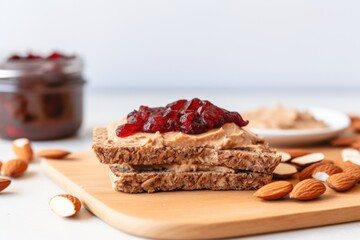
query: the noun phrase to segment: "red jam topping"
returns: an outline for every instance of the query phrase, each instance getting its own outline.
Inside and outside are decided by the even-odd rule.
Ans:
[[[47,56],[35,55],[37,54],[29,53],[24,56],[17,55],[13,55],[8,58],[8,61],[26,61],[43,60],[51,60],[66,59],[70,59],[75,57],[73,56],[69,56],[62,54],[58,52],[53,52]]]
[[[246,126],[249,121],[244,121],[239,113],[235,112],[231,112],[218,107],[207,100],[202,100],[195,98],[189,101],[185,100],[179,100],[169,104],[164,107],[159,107],[151,108],[147,106],[140,106],[139,110],[135,110],[127,115],[127,123],[119,126],[116,131],[116,135],[119,137],[126,137],[134,134],[137,132],[154,133],[158,131],[161,132],[179,131],[188,134],[198,134],[206,132],[211,129],[220,127],[226,123],[234,123],[240,127]]]

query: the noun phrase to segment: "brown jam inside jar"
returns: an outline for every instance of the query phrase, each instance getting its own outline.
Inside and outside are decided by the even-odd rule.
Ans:
[[[74,135],[80,127],[82,122],[83,108],[83,87],[85,82],[82,76],[83,62],[78,56],[67,57],[60,55],[55,58],[51,58],[55,53],[46,58],[38,58],[34,59],[22,58],[15,56],[0,64],[0,138],[12,139],[24,137],[33,140],[47,140],[63,138]]]

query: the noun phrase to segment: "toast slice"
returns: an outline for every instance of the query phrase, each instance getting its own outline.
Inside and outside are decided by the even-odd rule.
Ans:
[[[143,146],[139,147],[118,145],[108,138],[108,132],[106,128],[95,128],[93,132],[93,149],[100,162],[106,164],[117,164],[140,165],[185,164],[191,164],[217,166],[222,166],[238,170],[269,174],[271,175],[273,171],[280,162],[280,156],[274,151],[262,142],[258,144],[262,148],[255,148],[217,149],[218,148],[192,146],[186,147],[172,147],[168,146],[154,147],[149,147]]]
[[[251,172],[243,172],[233,173],[209,171],[191,172],[164,172],[160,171],[156,172],[136,172],[116,171],[111,167],[110,174],[112,185],[115,190],[127,193],[139,193],[146,192],[150,193],[158,191],[189,190],[198,190],[202,189],[213,190],[250,190],[257,189],[271,182],[272,176],[271,174]]]

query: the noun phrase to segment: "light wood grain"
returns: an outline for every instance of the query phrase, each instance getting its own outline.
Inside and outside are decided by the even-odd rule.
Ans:
[[[104,221],[121,230],[134,235],[145,237],[161,239],[201,239],[218,238],[248,235],[311,227],[352,221],[360,220],[360,185],[345,193],[336,193],[329,188],[321,198],[314,201],[303,202],[287,199],[276,201],[264,201],[252,197],[253,191],[224,191],[220,192],[210,191],[183,191],[148,194],[128,194],[116,192],[112,189],[108,175],[109,171],[108,166],[100,164],[91,151],[73,154],[69,160],[43,160],[43,167],[48,176],[52,179],[66,191],[78,197],[89,210]],[[331,149],[320,148],[311,150],[323,152],[328,159],[336,160],[340,158],[340,150],[335,148]]]

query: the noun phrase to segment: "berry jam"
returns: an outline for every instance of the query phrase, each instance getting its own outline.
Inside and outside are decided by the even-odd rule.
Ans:
[[[195,98],[189,101],[185,100],[179,100],[169,104],[164,107],[159,107],[151,108],[147,106],[140,106],[139,110],[135,110],[127,115],[127,123],[119,126],[116,131],[116,135],[119,137],[126,137],[136,133],[137,132],[154,133],[158,131],[161,132],[179,131],[188,134],[198,134],[206,132],[211,129],[220,127],[226,123],[234,123],[240,127],[246,126],[249,122],[244,120],[238,112],[231,112],[218,107],[207,100],[202,100]]]
[[[47,56],[43,56],[31,53],[27,53],[29,54],[23,56],[17,55],[16,54],[9,57],[8,60],[9,61],[28,61],[45,60],[52,60],[65,59],[63,60],[74,58],[76,57],[72,55],[70,56],[65,55],[58,52],[53,52]]]

